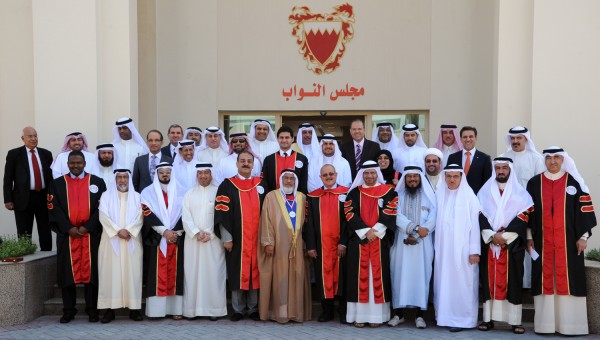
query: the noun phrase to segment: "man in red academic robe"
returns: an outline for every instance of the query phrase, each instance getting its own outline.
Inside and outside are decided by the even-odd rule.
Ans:
[[[262,178],[251,175],[256,158],[248,151],[241,151],[237,156],[237,163],[238,175],[225,179],[219,186],[215,200],[215,231],[223,242],[226,250],[226,261],[228,282],[231,293],[232,308],[234,312],[230,317],[230,321],[240,321],[244,316],[245,309],[251,319],[257,321],[261,319],[257,309],[258,301],[258,291],[260,284],[257,251],[260,216],[262,205],[266,192]]]
[[[97,306],[98,290],[98,274],[97,269],[98,250],[101,232],[98,209],[100,197],[106,189],[104,182],[101,178],[84,172],[86,164],[82,151],[70,151],[67,162],[69,173],[59,177],[51,182],[48,194],[48,206],[51,229],[57,234],[57,264],[58,286],[62,288],[63,310],[63,315],[60,319],[60,323],[67,323],[74,319],[76,312],[76,284],[84,284],[86,309],[90,323],[99,321]]]
[[[267,192],[280,188],[279,177],[283,169],[293,169],[298,179],[298,191],[307,194],[308,168],[308,159],[304,155],[292,150],[293,136],[293,132],[291,128],[287,126],[283,126],[276,132],[280,150],[264,158],[262,172],[266,185]]]
[[[577,169],[573,160],[562,148],[552,147],[543,151],[547,170],[543,173],[535,176],[528,181],[527,189],[534,201],[534,211],[530,216],[529,225],[532,234],[528,236],[528,249],[532,255],[532,294],[534,298],[535,314],[534,325],[536,333],[553,333],[558,332],[565,335],[577,335],[588,334],[586,298],[586,284],[584,258],[584,251],[587,246],[587,240],[591,235],[591,230],[597,223],[589,190]],[[540,257],[535,259],[537,253]]]
[[[343,203],[349,188],[337,184],[337,173],[333,165],[325,164],[320,168],[320,177],[324,186],[313,191],[307,195],[308,206],[305,233],[305,241],[309,256],[314,259],[315,273],[315,287],[322,302],[323,313],[318,318],[318,322],[326,322],[334,319],[334,298],[338,295],[340,322],[346,323],[346,304],[343,280],[345,263],[344,258],[347,246],[346,235],[346,222]]]
[[[390,259],[389,252],[394,240],[394,231],[396,224],[397,194],[392,187],[386,184],[377,163],[373,161],[368,161],[363,163],[347,196],[344,206],[348,232],[347,267],[347,321],[354,323],[355,327],[362,328],[368,322],[370,327],[377,327],[390,319],[391,284],[390,279]]]

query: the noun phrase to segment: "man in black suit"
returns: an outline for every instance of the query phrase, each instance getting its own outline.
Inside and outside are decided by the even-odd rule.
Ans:
[[[448,165],[453,164],[461,165],[465,172],[468,184],[469,184],[476,196],[480,189],[491,176],[492,174],[492,168],[491,157],[487,154],[475,149],[477,138],[477,131],[475,127],[465,126],[460,131],[460,135],[463,146],[463,150],[452,154],[448,157]]]
[[[132,181],[135,191],[139,193],[153,182],[156,165],[162,162],[167,162],[172,163],[172,158],[161,152],[161,148],[163,141],[163,136],[161,132],[157,130],[150,130],[147,134],[147,145],[151,153],[140,156],[135,159],[132,177]]]
[[[297,191],[307,194],[308,168],[309,161],[306,156],[291,149],[293,141],[293,130],[287,126],[281,126],[277,132],[277,137],[280,150],[265,157],[262,168],[263,178],[267,186],[267,192],[280,188],[281,183],[279,181],[282,170],[291,169],[297,175]]]
[[[166,156],[170,157],[171,159],[175,159],[177,154],[177,150],[178,142],[183,139],[183,128],[177,124],[173,124],[168,128],[168,132],[167,136],[170,142],[170,143],[161,149],[161,153]],[[162,137],[161,140],[162,142]]]
[[[6,158],[3,189],[5,206],[8,210],[14,210],[18,236],[31,236],[34,217],[37,223],[41,251],[52,251],[52,238],[49,223],[47,204],[47,189],[52,179],[52,170],[50,169],[53,159],[51,152],[42,148],[38,148],[38,138],[36,130],[31,127],[25,127],[23,131],[22,139],[24,146],[10,150]]]
[[[342,144],[341,149],[343,157],[347,160],[350,165],[352,177],[353,181],[356,176],[360,165],[366,161],[371,160],[376,162],[378,153],[380,151],[380,147],[378,143],[365,139],[365,130],[364,121],[357,119],[351,122],[350,131],[353,141],[348,143]]]

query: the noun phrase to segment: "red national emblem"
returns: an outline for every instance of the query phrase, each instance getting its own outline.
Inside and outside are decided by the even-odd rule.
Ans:
[[[296,37],[296,42],[300,46],[299,51],[307,62],[307,68],[317,74],[330,73],[340,66],[339,62],[346,49],[345,44],[349,42],[353,36],[353,26],[354,20],[353,7],[349,4],[344,4],[334,7],[335,11],[329,14],[312,13],[307,6],[293,7],[292,13],[289,17],[290,24],[294,25],[292,31],[292,35]]]

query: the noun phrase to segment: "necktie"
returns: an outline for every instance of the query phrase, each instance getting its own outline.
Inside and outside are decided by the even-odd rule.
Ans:
[[[30,150],[31,154],[31,158],[34,176],[34,190],[38,192],[42,190],[42,184],[41,173],[38,161],[34,150]]]
[[[356,167],[357,171],[360,167],[361,153],[362,155],[360,144],[357,144],[356,147],[356,152],[355,157]]]
[[[471,154],[468,150],[465,154],[467,158],[466,159],[464,169],[465,175],[467,175],[469,171],[471,164],[470,156]]]
[[[151,159],[150,168],[150,176],[153,181],[154,178],[156,169],[157,161],[157,156],[153,155],[152,155]]]

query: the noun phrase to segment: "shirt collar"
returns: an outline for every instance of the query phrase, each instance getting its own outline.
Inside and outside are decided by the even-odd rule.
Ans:
[[[463,149],[462,151],[464,156],[467,153],[465,152],[470,152],[471,156],[475,156],[474,155],[476,151],[476,147],[472,148],[474,149],[469,150]]]
[[[288,154],[286,155],[291,156],[292,151],[291,147],[289,150],[285,151],[281,150],[280,148],[279,153],[280,156],[284,156],[284,154]]]
[[[69,176],[73,179],[77,178],[82,179],[84,178],[86,174],[85,171],[83,172],[78,176],[75,176],[71,173],[69,171]]]

